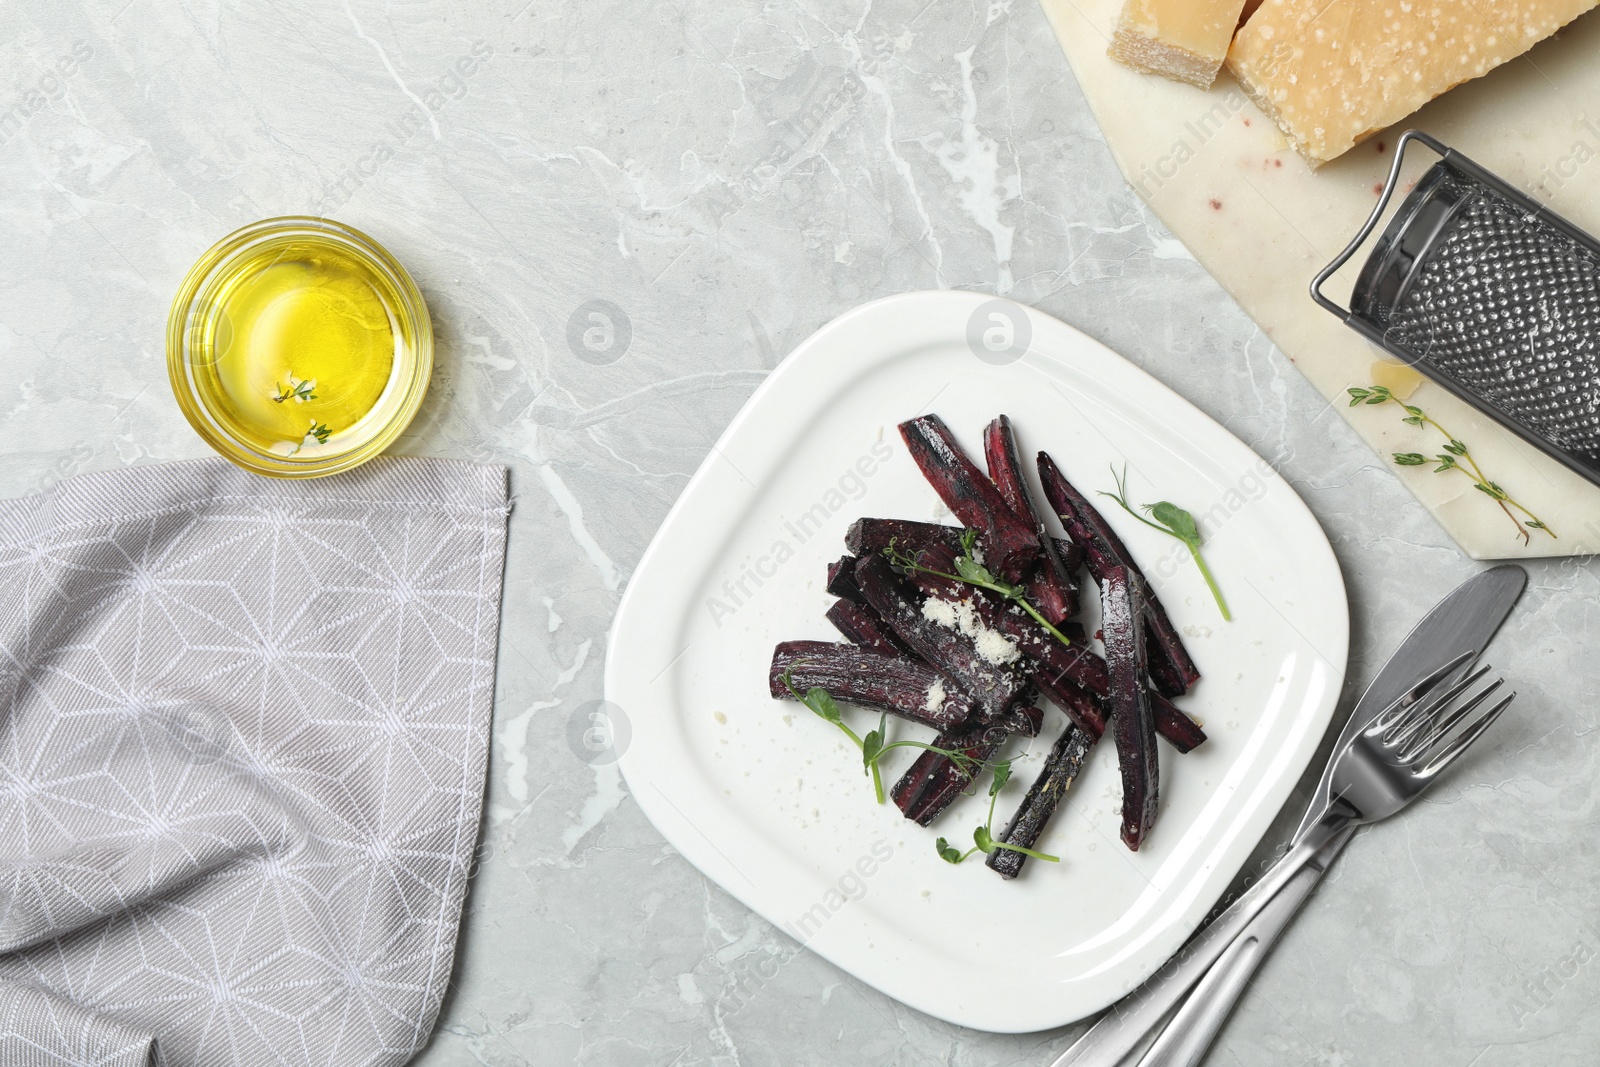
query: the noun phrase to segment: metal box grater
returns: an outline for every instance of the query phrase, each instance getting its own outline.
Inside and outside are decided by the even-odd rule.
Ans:
[[[1600,485],[1600,242],[1470,160],[1425,134],[1412,130],[1401,137],[1390,176],[1373,213],[1355,239],[1311,284],[1312,297],[1358,332],[1595,483]],[[1326,281],[1351,258],[1374,231],[1398,185],[1406,147],[1417,140],[1441,156],[1404,199],[1359,274],[1347,311],[1321,293]]]

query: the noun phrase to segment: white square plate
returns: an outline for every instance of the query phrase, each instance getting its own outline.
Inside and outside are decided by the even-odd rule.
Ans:
[[[1106,1006],[1152,974],[1183,942],[1236,874],[1307,764],[1334,710],[1346,661],[1348,613],[1341,576],[1326,537],[1293,490],[1239,440],[1152,377],[1062,322],[1009,302],[948,290],[886,298],[848,313],[806,340],[757,390],[684,491],[629,582],[612,634],[606,673],[607,699],[632,730],[619,762],[637,802],[676,849],[738,899],[859,979],[928,1014],[982,1030],[1022,1033],[1066,1024]],[[843,533],[861,515],[951,521],[903,447],[895,425],[926,411],[938,411],[981,466],[981,428],[999,412],[1011,415],[1026,464],[1044,448],[1085,494],[1112,487],[1110,467],[1126,464],[1135,501],[1173,500],[1205,521],[1205,553],[1235,616],[1225,624],[1183,547],[1110,505],[1104,509],[1183,632],[1204,679],[1179,703],[1206,726],[1210,742],[1184,757],[1162,742],[1161,814],[1142,851],[1133,855],[1118,842],[1120,787],[1111,743],[1100,744],[1038,846],[1061,857],[1059,865],[1030,861],[1021,878],[1007,883],[974,858],[953,868],[935,854],[937,834],[965,844],[985,813],[983,797],[962,798],[929,830],[905,821],[891,802],[878,807],[850,743],[800,705],[767,696],[767,672],[774,643],[787,639],[841,639],[826,622],[825,564],[843,554]],[[1014,743],[1015,769],[996,816],[997,830],[1017,803],[1063,721],[1054,709],[1039,740]],[[916,755],[901,748],[884,769],[887,786]],[[891,736],[931,740],[927,730],[900,723]],[[876,717],[847,709],[862,733]]]

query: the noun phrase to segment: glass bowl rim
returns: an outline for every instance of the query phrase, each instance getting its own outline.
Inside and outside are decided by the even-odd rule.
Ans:
[[[186,419],[203,440],[224,458],[254,473],[283,478],[320,477],[353,468],[385,450],[412,422],[426,393],[431,376],[433,356],[432,321],[425,301],[408,271],[378,241],[353,226],[332,219],[303,215],[287,215],[260,220],[235,230],[211,246],[188,271],[173,300],[167,324],[167,370],[172,390]],[[210,414],[189,373],[190,322],[200,293],[244,251],[266,240],[296,236],[341,247],[390,281],[401,300],[396,312],[409,317],[414,337],[414,366],[397,410],[376,432],[344,450],[297,460],[264,452],[235,438]]]

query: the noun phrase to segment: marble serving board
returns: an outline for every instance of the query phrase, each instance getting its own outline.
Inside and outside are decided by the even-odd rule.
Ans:
[[[1396,127],[1313,171],[1225,71],[1209,91],[1136,72],[1105,55],[1122,0],[1040,0],[1126,180],[1170,229],[1241,305],[1470,555],[1478,559],[1589,554],[1600,550],[1600,489],[1430,382],[1420,385],[1411,399],[1466,442],[1488,475],[1548,523],[1558,537],[1537,536],[1525,547],[1501,510],[1459,473],[1434,474],[1432,466],[1400,468],[1387,461],[1393,451],[1435,453],[1442,442],[1427,430],[1403,425],[1395,406],[1349,408],[1345,389],[1369,383],[1382,353],[1311,301],[1308,283],[1353,237],[1372,210],[1392,164],[1397,135],[1407,128],[1421,128],[1479,162],[1585,229],[1600,233],[1600,12],[1592,12],[1510,64],[1450,91]],[[1342,304],[1366,255],[1365,249],[1333,279],[1327,292]],[[1405,188],[1438,158],[1423,148],[1407,152]]]

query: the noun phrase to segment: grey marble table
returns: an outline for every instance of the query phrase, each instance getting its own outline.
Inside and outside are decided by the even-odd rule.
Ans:
[[[653,531],[734,412],[783,355],[822,323],[864,300],[913,289],[951,287],[1006,294],[1075,324],[1167,381],[1247,441],[1293,482],[1330,534],[1349,584],[1354,630],[1348,689],[1357,690],[1422,609],[1475,568],[1122,182],[1040,11],[1031,0],[879,0],[875,3],[593,2],[3,0],[0,16],[0,493],[33,493],[72,473],[205,455],[166,388],[162,337],[168,302],[186,268],[215,239],[261,216],[320,211],[372,232],[411,268],[432,308],[440,352],[429,402],[399,451],[510,464],[515,488],[487,821],[450,996],[423,1064],[1046,1064],[1078,1031],[999,1037],[953,1028],[898,1005],[809,954],[702,878],[646,823],[612,765],[582,762],[567,741],[576,714],[600,695],[607,632],[618,598]],[[1539,1065],[1591,1061],[1600,1045],[1600,855],[1593,568],[1580,560],[1534,563],[1530,591],[1493,655],[1523,696],[1464,771],[1412,814],[1367,833],[1338,865],[1222,1035],[1214,1063]],[[1280,824],[1260,849],[1263,860],[1289,830]]]

